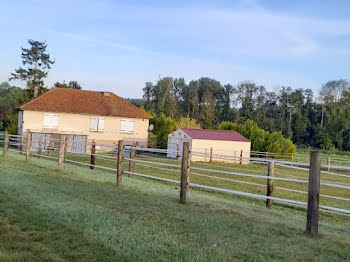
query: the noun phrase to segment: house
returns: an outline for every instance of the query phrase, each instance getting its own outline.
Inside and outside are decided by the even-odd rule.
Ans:
[[[239,163],[249,163],[249,160],[245,159],[250,157],[251,141],[246,138],[235,131],[217,130],[209,130],[197,129],[181,128],[168,135],[168,152],[167,156],[173,158],[179,157],[182,154],[183,142],[190,142],[191,156],[191,161],[204,161],[202,162],[217,161]],[[242,161],[240,161],[240,156],[243,156]]]
[[[22,136],[28,129],[32,134],[32,140],[38,141],[40,137],[43,138],[43,145],[44,149],[49,146],[50,141],[60,137],[61,134],[66,134],[72,151],[77,153],[85,152],[87,143],[93,140],[97,143],[111,145],[116,144],[118,140],[124,140],[126,145],[136,141],[140,145],[147,146],[149,121],[152,116],[116,95],[110,92],[104,92],[68,89],[62,88],[55,88],[21,106],[18,118],[18,133]],[[35,147],[34,143],[31,147]]]

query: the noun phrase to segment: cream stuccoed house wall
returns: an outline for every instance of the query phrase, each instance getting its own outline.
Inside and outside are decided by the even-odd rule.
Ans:
[[[141,144],[147,145],[148,135],[149,119],[119,117],[111,116],[102,116],[86,114],[61,113],[59,112],[44,112],[23,110],[23,132],[30,130],[31,132],[54,133],[86,135],[89,142],[93,140],[97,143],[115,144],[119,140],[124,140],[126,144],[134,142]],[[58,114],[58,128],[54,129],[43,128],[44,114]],[[104,131],[90,131],[90,121],[91,117],[104,117]],[[122,119],[130,119],[134,120],[134,133],[126,133],[120,131]]]

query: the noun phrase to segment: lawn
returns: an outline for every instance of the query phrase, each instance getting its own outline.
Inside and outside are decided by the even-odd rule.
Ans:
[[[272,209],[266,209],[263,202],[200,190],[191,190],[188,195],[188,202],[185,206],[178,203],[179,191],[176,185],[156,182],[148,179],[123,177],[123,183],[120,187],[115,187],[115,173],[96,169],[92,171],[86,167],[66,163],[62,172],[56,171],[57,163],[43,158],[32,158],[30,163],[25,163],[23,155],[10,152],[8,158],[0,157],[0,261],[241,261],[341,261],[348,260],[350,256],[350,218],[321,212],[320,221],[320,236],[312,238],[304,234],[306,215],[305,209],[299,208],[291,208],[275,204]],[[151,174],[169,176],[165,172],[136,165],[136,171],[147,171]],[[255,170],[266,170],[262,165]]]

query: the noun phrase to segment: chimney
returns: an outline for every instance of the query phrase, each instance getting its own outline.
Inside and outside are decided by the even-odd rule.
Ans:
[[[110,96],[110,92],[102,92],[102,95],[108,97]]]

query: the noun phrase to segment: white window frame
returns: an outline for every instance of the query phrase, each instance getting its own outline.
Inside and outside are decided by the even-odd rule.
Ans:
[[[120,130],[121,133],[130,133],[130,134],[134,133],[134,120],[130,119],[121,119]]]
[[[52,129],[57,129],[58,127],[58,114],[51,114],[45,113],[43,116],[43,128]]]
[[[93,132],[103,132],[104,130],[104,117],[90,117],[90,131]]]

